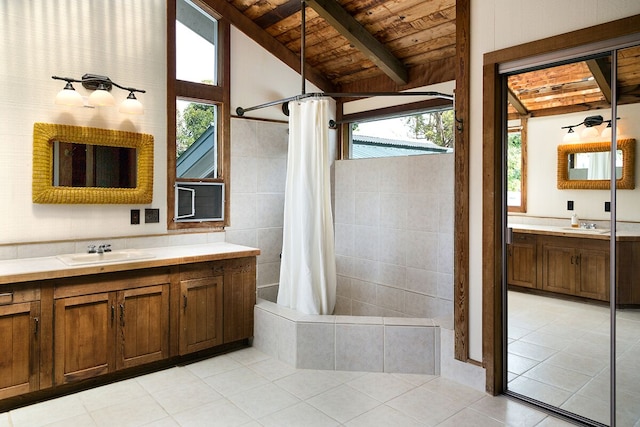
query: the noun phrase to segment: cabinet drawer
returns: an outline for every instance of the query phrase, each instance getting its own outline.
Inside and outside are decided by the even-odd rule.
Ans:
[[[225,265],[225,261],[217,261],[213,262],[206,262],[194,264],[180,265],[180,280],[187,280],[196,279],[219,276],[224,274]]]
[[[15,303],[31,302],[40,300],[40,287],[36,285],[22,285],[18,286],[14,285],[0,287],[0,305],[7,305]]]

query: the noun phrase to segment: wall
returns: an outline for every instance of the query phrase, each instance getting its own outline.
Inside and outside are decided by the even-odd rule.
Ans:
[[[260,248],[261,252],[257,260],[257,277],[258,295],[263,298],[275,301],[279,279],[280,255],[282,248],[282,234],[287,157],[288,124],[244,119],[232,119],[231,124],[231,226],[226,229],[226,241]]]
[[[335,212],[336,247],[338,280],[336,314],[402,317],[433,317],[450,316],[453,312],[453,193],[454,179],[452,154],[337,161],[336,168]]]
[[[567,200],[573,200],[576,213],[580,220],[608,220],[610,214],[604,211],[604,202],[610,200],[610,190],[557,190],[556,168],[557,164],[557,148],[566,132],[561,126],[582,122],[587,115],[600,114],[607,120],[612,116],[609,110],[602,110],[594,113],[576,113],[529,119],[527,176],[528,180],[526,216],[560,218],[570,218],[571,212],[566,210]],[[617,194],[619,211],[617,216],[619,221],[640,221],[640,184],[633,190],[620,190]],[[618,110],[620,138],[630,137],[636,139],[640,138],[640,123],[637,119],[640,115],[640,104],[618,106]],[[636,161],[635,170],[636,177],[640,177],[640,162]],[[602,141],[600,137],[590,141]],[[577,132],[582,131],[582,126]],[[583,139],[581,143],[588,141]]]
[[[469,300],[469,323],[470,355],[474,360],[482,361],[482,204],[483,182],[482,159],[482,116],[479,112],[483,111],[482,96],[482,74],[483,54],[492,51],[591,26],[640,13],[640,3],[635,0],[571,0],[567,1],[545,0],[536,1],[528,0],[485,0],[471,2],[471,58],[470,141],[469,147],[470,157],[470,256],[469,275],[470,279]]]
[[[166,137],[166,60],[165,45],[166,21],[165,2],[160,0],[130,1],[98,1],[62,0],[54,2],[3,0],[0,4],[0,26],[3,36],[0,42],[0,90],[3,95],[0,99],[0,180],[3,190],[0,195],[0,243],[32,242],[65,239],[79,239],[91,236],[121,236],[164,232],[166,228],[166,152],[164,148]],[[160,224],[129,225],[129,205],[41,205],[31,203],[32,137],[34,122],[57,123],[117,129],[153,134],[155,141],[154,199],[151,205],[135,206],[137,208],[156,207],[161,209]],[[55,94],[64,87],[64,82],[51,79],[52,75],[80,78],[85,73],[106,75],[119,84],[145,89],[147,93],[137,96],[146,108],[143,116],[130,116],[119,113],[116,108],[76,108],[72,110],[54,105]],[[117,104],[126,98],[127,92],[113,89]],[[76,90],[86,97],[88,92],[75,83]]]

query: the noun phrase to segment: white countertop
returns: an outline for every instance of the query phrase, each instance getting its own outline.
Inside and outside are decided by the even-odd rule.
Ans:
[[[509,228],[512,228],[514,232],[522,232],[534,234],[536,233],[540,234],[555,235],[570,237],[585,238],[591,238],[603,240],[607,240],[610,239],[611,234],[609,229],[591,229],[573,228],[569,226],[563,227],[558,226],[542,225],[525,224],[509,223]],[[616,231],[616,238],[631,239],[640,237],[639,232],[623,231]]]
[[[55,256],[4,260],[0,260],[0,284],[6,284],[19,282],[85,275],[164,266],[189,263],[238,258],[248,256],[256,256],[260,254],[260,249],[224,242],[206,244],[160,247],[139,249],[152,256],[151,258],[90,264],[74,265],[67,265]]]

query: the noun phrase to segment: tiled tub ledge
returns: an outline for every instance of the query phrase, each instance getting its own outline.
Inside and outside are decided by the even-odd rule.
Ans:
[[[279,360],[293,367],[305,369],[402,373],[441,375],[441,326],[447,327],[434,319],[323,315],[306,315],[259,298],[254,309],[255,318],[253,346]]]

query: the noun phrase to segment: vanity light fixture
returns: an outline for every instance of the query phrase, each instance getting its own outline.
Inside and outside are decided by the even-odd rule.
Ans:
[[[77,79],[66,77],[52,76],[52,79],[67,81],[66,85],[56,96],[55,103],[59,105],[76,106],[85,106],[84,98],[73,87],[72,83],[81,83],[83,87],[93,91],[88,98],[88,107],[105,106],[115,106],[115,100],[113,96],[110,92],[113,86],[129,92],[129,94],[120,106],[118,111],[128,114],[143,114],[144,110],[142,105],[133,92],[145,93],[145,90],[122,86],[112,81],[109,77],[91,74],[84,74],[81,79]]]
[[[601,125],[604,121],[602,115],[595,115],[586,117],[583,122],[573,125],[561,127],[561,129],[569,129],[567,134],[563,137],[563,142],[578,142],[580,139],[573,129],[584,124],[585,128],[581,133],[581,138],[588,138],[597,137],[599,134],[598,130],[594,127]]]

